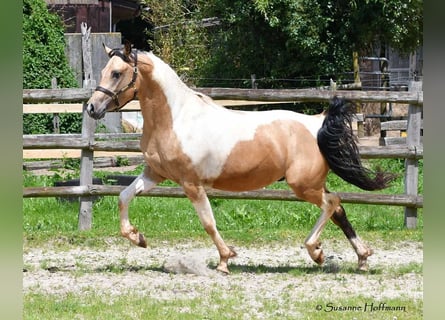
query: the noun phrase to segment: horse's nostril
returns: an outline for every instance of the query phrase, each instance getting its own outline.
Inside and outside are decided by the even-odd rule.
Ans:
[[[90,114],[94,113],[94,105],[92,104],[88,104],[87,109],[88,114]]]

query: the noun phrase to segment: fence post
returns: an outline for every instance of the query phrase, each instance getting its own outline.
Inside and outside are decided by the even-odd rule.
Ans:
[[[353,68],[354,84],[356,87],[360,87],[361,89],[361,83],[359,67],[359,58],[357,50],[352,52],[353,64]]]
[[[60,132],[60,118],[59,113],[54,113],[53,116],[53,122],[54,134],[59,134]],[[51,81],[51,88],[53,89],[57,89],[57,78],[53,77]]]
[[[422,118],[422,107],[416,104],[410,104],[408,110],[407,134],[407,138],[406,142],[408,147],[413,148],[419,147],[421,143],[420,138]],[[418,159],[405,159],[405,194],[418,196]],[[417,227],[417,208],[413,207],[406,207],[405,212],[404,225],[409,229],[413,229]],[[422,82],[411,81],[409,91],[419,92],[422,91]]]
[[[256,80],[256,74],[251,74],[251,88],[253,89],[257,89],[258,87]]]
[[[90,34],[91,32],[91,27],[87,28],[86,22],[81,24],[82,40],[82,47],[83,63],[84,77],[83,88],[95,88],[95,81],[93,80],[92,61],[91,57],[92,51]],[[92,184],[93,180],[93,161],[94,151],[89,149],[82,149],[81,152],[80,177],[80,185],[83,186]],[[80,197],[80,204],[78,220],[78,230],[89,230],[92,226],[92,198],[83,196],[84,197]],[[87,138],[91,146],[94,142],[94,135],[96,123],[95,120],[88,116],[86,110],[87,104],[84,102],[82,113],[82,138]]]

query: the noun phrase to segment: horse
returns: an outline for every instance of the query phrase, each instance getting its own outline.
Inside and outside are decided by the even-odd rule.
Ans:
[[[143,127],[140,145],[145,164],[143,172],[119,194],[118,204],[120,215],[120,233],[135,245],[146,248],[147,244],[144,236],[129,220],[129,203],[138,193],[149,190],[161,182],[168,179],[180,185],[193,206],[203,227],[218,250],[220,259],[216,269],[225,274],[229,273],[228,260],[237,256],[235,249],[225,243],[219,232],[206,191],[210,188],[229,191],[245,191],[259,189],[283,178],[298,198],[313,204],[321,209],[321,214],[304,242],[309,255],[314,262],[320,265],[324,262],[324,255],[319,238],[326,223],[331,220],[342,230],[358,256],[358,270],[368,270],[367,258],[374,253],[358,236],[347,217],[339,196],[328,191],[325,184],[329,169],[346,181],[364,190],[377,190],[386,188],[393,179],[392,175],[379,170],[373,171],[363,166],[359,155],[356,138],[351,127],[354,105],[351,101],[334,97],[326,111],[317,115],[310,115],[284,110],[262,111],[243,111],[231,110],[217,104],[209,97],[193,90],[183,82],[172,68],[153,53],[133,49],[130,43],[125,43],[123,48],[111,49],[103,45],[109,59],[101,74],[101,81],[87,103],[86,110],[89,116],[96,120],[103,118],[106,112],[118,110],[135,98],[139,100],[143,121]]]

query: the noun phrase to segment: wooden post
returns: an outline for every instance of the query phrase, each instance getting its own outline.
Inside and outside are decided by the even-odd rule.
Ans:
[[[361,83],[359,67],[359,56],[357,51],[353,51],[352,55],[353,61],[353,70],[354,84],[354,88],[360,88],[361,90]],[[362,137],[364,137],[364,122],[362,121],[357,121],[357,136],[361,138]],[[358,103],[356,113],[359,114],[363,114],[363,110],[362,103]]]
[[[60,132],[60,118],[59,113],[54,113],[53,116],[53,122],[54,134],[59,134]],[[57,89],[57,78],[53,77],[51,81],[51,88],[53,89]]]
[[[258,89],[258,85],[256,81],[256,74],[251,74],[251,85],[252,89]],[[258,106],[255,106],[253,109],[253,111],[257,111],[259,110]]]
[[[381,55],[379,59],[379,64],[381,76],[379,81],[380,83],[379,87],[382,88],[379,90],[389,90],[389,79],[387,79],[388,63],[388,61],[385,56],[385,50],[383,46],[382,49]],[[388,103],[386,102],[381,102],[380,107],[380,115],[387,115],[391,116],[391,113],[389,109],[388,111]],[[391,119],[385,119],[381,118],[381,122],[390,120]],[[391,106],[391,103],[389,103],[389,106]]]
[[[256,82],[256,74],[251,74],[251,85],[252,89],[257,89],[258,87],[257,83]]]
[[[420,146],[420,137],[422,121],[422,107],[416,104],[410,104],[408,110],[407,135],[407,147],[416,148]],[[405,194],[410,195],[418,195],[418,159],[405,159]],[[417,227],[417,208],[413,207],[405,207],[405,215],[404,224],[409,229],[413,229]],[[418,92],[422,91],[422,82],[411,81],[409,91]]]
[[[353,51],[353,71],[354,81],[354,85],[358,87],[361,87],[360,73],[359,70],[359,56],[357,51]]]
[[[87,28],[86,22],[81,24],[82,40],[83,68],[84,72],[84,77],[83,88],[95,88],[95,82],[92,78],[93,76],[91,56],[92,49],[90,36],[91,28]],[[82,149],[81,154],[80,177],[80,185],[83,186],[91,185],[93,181],[93,161],[94,151],[89,149]],[[78,226],[79,230],[89,230],[92,226],[92,198],[87,196],[82,196],[80,199],[80,204],[78,220]],[[86,111],[87,104],[83,103],[82,124],[82,138],[87,138],[91,146],[94,142],[94,136],[96,121],[89,116]]]
[[[417,62],[417,51],[413,51],[409,56],[409,75],[413,77],[414,81],[418,81]]]

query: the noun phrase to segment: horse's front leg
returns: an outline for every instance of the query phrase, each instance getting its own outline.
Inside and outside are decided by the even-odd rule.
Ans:
[[[120,213],[120,227],[121,235],[130,240],[134,244],[144,248],[147,247],[147,244],[143,235],[144,234],[139,233],[138,229],[132,225],[129,220],[129,216],[128,211],[130,201],[140,192],[147,191],[151,189],[160,182],[164,180],[164,179],[156,174],[148,167],[146,167],[143,173],[136,177],[136,179],[126,188],[120,193],[118,202]]]
[[[216,269],[221,272],[228,274],[229,273],[228,266],[228,262],[229,258],[236,257],[236,253],[232,247],[228,247],[220,235],[216,227],[216,224],[211,206],[205,191],[203,187],[198,185],[199,186],[189,183],[184,183],[183,185],[184,191],[189,199],[190,199],[199,217],[201,223],[207,233],[211,238],[216,246],[220,256],[220,262]]]

